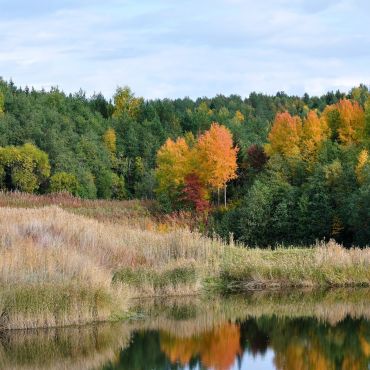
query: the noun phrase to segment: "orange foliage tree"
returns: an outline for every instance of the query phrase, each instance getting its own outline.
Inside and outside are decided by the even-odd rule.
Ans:
[[[225,206],[226,204],[226,186],[227,182],[236,177],[238,148],[233,146],[232,134],[227,128],[216,123],[213,123],[210,129],[200,136],[196,142],[193,138],[178,138],[176,142],[170,139],[161,147],[157,154],[157,164],[156,175],[158,184],[157,191],[169,193],[185,185],[185,178],[191,174],[197,177],[197,181],[198,195],[202,193],[202,199],[206,199],[210,191],[218,190],[224,186],[225,192]],[[194,178],[189,179],[194,183]],[[187,143],[191,143],[191,148]],[[189,190],[194,191],[188,186]]]
[[[213,123],[208,131],[199,137],[198,141],[195,147],[195,154],[197,169],[200,178],[210,189],[218,190],[223,187],[225,192],[224,201],[226,207],[226,186],[227,182],[237,177],[236,173],[237,167],[237,156],[238,148],[233,146],[233,141],[231,132],[225,127],[217,123]]]

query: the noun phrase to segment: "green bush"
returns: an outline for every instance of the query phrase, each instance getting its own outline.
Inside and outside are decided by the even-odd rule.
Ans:
[[[79,184],[77,179],[75,175],[65,172],[56,172],[50,179],[50,192],[67,192],[73,195],[77,195]]]

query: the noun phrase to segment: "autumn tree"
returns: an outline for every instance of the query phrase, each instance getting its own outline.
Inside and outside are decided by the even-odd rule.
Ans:
[[[116,93],[114,96],[114,107],[113,117],[117,117],[123,114],[127,114],[130,118],[134,120],[138,120],[140,111],[140,108],[144,102],[142,98],[136,98],[134,94],[128,86],[123,87],[125,88],[118,87]]]
[[[265,148],[267,154],[271,156],[278,153],[286,157],[294,157],[299,156],[300,152],[300,142],[302,131],[302,122],[300,118],[296,116],[293,117],[287,112],[277,114],[273,123],[272,127],[268,136],[268,143]]]
[[[310,161],[316,158],[317,153],[319,150],[323,142],[328,139],[329,133],[329,128],[326,119],[320,119],[315,111],[310,111],[307,116],[303,121],[301,140],[301,150],[303,159]]]
[[[103,140],[106,147],[112,157],[114,157],[116,153],[116,134],[114,129],[113,128],[109,128],[104,134],[103,136]]]
[[[247,150],[247,159],[248,165],[256,171],[258,172],[261,171],[268,160],[268,158],[263,148],[263,147],[256,145],[258,144],[252,144]]]
[[[365,105],[365,120],[364,137],[364,141],[366,146],[370,149],[370,97],[369,97],[366,102]]]
[[[357,144],[363,140],[365,128],[365,116],[364,111],[357,101],[353,102],[347,99],[342,99],[337,104],[326,107],[323,113],[323,117],[331,131],[331,136],[333,140],[337,140],[342,144],[346,145]]]
[[[169,138],[159,150],[157,154],[157,166],[156,170],[157,188],[156,190],[158,194],[167,194],[173,199],[178,195],[179,189],[184,183],[185,177],[189,172],[189,156],[190,152],[189,147],[184,138],[179,138],[175,141]]]
[[[184,202],[188,204],[199,213],[203,213],[209,209],[209,202],[207,198],[207,193],[199,178],[199,176],[195,173],[191,173],[187,175],[186,174],[184,187],[182,190],[182,197],[181,197]]]
[[[370,162],[369,158],[369,154],[367,150],[365,149],[363,149],[360,153],[358,157],[358,161],[355,170],[356,176],[359,183],[362,184],[364,181],[365,177],[364,172],[365,168]]]
[[[236,171],[237,169],[237,156],[238,148],[233,146],[232,134],[227,128],[217,123],[213,123],[208,131],[199,137],[198,141],[195,147],[195,156],[197,163],[197,172],[201,181],[212,189],[219,191],[223,186],[224,190],[224,202],[226,207],[226,186],[227,182],[237,177]]]

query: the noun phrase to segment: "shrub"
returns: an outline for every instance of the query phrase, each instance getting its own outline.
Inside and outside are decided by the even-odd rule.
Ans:
[[[75,175],[65,172],[57,172],[51,177],[50,182],[50,192],[67,192],[73,195],[77,195],[79,184],[77,179]]]

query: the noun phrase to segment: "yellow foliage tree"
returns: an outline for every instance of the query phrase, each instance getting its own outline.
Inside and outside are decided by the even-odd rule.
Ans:
[[[365,128],[365,115],[364,111],[357,101],[353,102],[347,99],[342,99],[337,104],[326,107],[323,113],[322,117],[330,128],[333,139],[337,139],[341,143],[345,145],[358,144],[363,140]]]
[[[117,88],[116,94],[114,96],[114,102],[115,108],[113,114],[114,117],[120,116],[121,114],[125,113],[131,118],[135,120],[139,119],[140,108],[143,103],[143,98],[136,98],[129,87],[125,86],[127,87],[121,88]]]
[[[114,157],[116,153],[116,134],[114,129],[113,128],[109,128],[104,134],[103,139],[105,145],[112,157]]]
[[[158,184],[157,192],[163,192],[170,191],[176,188],[180,185],[183,185],[185,177],[189,172],[189,158],[190,150],[188,145],[184,138],[179,138],[175,141],[169,138],[159,150],[157,154],[157,163],[156,176]]]
[[[270,132],[268,138],[269,143],[265,146],[265,150],[268,155],[271,156],[278,153],[286,157],[295,157],[300,155],[300,143],[302,131],[302,122],[300,118],[296,116],[292,117],[288,112],[283,112],[276,115],[275,119]]]
[[[244,122],[245,118],[243,114],[238,110],[237,110],[235,114],[234,119],[237,123],[241,123]]]
[[[360,153],[358,157],[358,160],[357,165],[355,169],[356,176],[358,181],[360,184],[363,183],[364,179],[364,170],[365,166],[369,163],[369,154],[367,150],[365,149],[363,149]]]
[[[301,141],[301,151],[303,159],[312,162],[316,157],[317,153],[320,148],[322,144],[328,137],[330,131],[326,119],[320,119],[315,111],[310,111],[307,116],[303,121]]]
[[[365,125],[365,117],[364,112],[362,108],[358,102],[352,102],[349,100],[345,99],[340,101],[337,105],[338,110],[341,118],[340,125],[338,129],[339,138],[342,143],[346,144],[359,143],[363,137]]]

